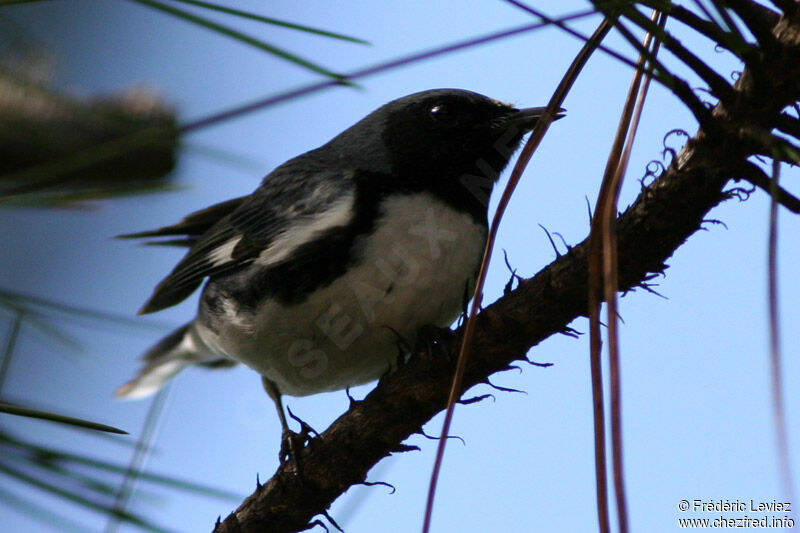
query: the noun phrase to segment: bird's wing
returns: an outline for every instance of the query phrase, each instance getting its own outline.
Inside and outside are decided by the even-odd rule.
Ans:
[[[294,250],[331,229],[349,224],[354,216],[355,192],[351,174],[340,172],[308,172],[299,175],[296,171],[278,169],[250,196],[238,200],[239,204],[198,237],[186,255],[166,278],[159,283],[153,294],[138,313],[143,314],[154,312],[179,303],[191,294],[205,278],[256,262],[265,266],[276,264],[288,258]],[[218,204],[208,210],[220,209],[224,204]],[[181,226],[184,221],[166,229]]]
[[[198,239],[223,218],[243,204],[247,197],[239,197],[216,204],[188,215],[175,224],[158,228],[153,230],[121,235],[116,238],[124,239],[155,238],[145,244],[152,245],[167,245],[192,247]],[[176,237],[171,239],[163,239],[155,240],[161,237]]]

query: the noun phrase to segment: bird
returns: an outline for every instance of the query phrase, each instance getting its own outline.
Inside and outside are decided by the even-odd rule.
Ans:
[[[434,89],[411,94],[385,104],[320,147],[289,160],[269,173],[252,194],[223,202],[186,216],[176,224],[120,237],[154,239],[156,243],[189,247],[187,253],[158,285],[138,313],[153,313],[180,303],[202,286],[196,317],[158,342],[143,357],[141,372],[115,392],[119,397],[140,398],[155,392],[180,371],[192,365],[222,367],[242,363],[257,372],[277,409],[285,439],[289,430],[282,403],[283,395],[302,396],[348,388],[376,380],[396,367],[400,346],[413,346],[424,327],[447,328],[459,316],[473,290],[487,236],[488,203],[491,191],[525,134],[531,131],[545,112],[545,107],[519,108],[468,90]]]

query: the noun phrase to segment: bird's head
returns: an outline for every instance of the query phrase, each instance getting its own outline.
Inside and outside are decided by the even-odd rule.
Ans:
[[[543,107],[521,109],[470,91],[451,89],[435,89],[421,92],[397,99],[381,107],[344,132],[328,144],[341,156],[346,153],[349,165],[359,166],[359,162],[374,164],[381,162],[382,172],[388,172],[398,180],[409,180],[409,187],[445,188],[453,194],[463,194],[465,188],[485,206],[492,186],[527,132],[532,130],[544,111]]]

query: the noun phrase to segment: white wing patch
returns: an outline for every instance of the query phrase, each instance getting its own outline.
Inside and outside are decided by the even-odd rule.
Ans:
[[[275,238],[269,246],[261,252],[255,262],[260,265],[267,266],[274,264],[288,257],[294,250],[328,230],[335,227],[346,225],[352,219],[353,213],[354,194],[350,193],[343,196],[326,210],[315,215],[295,222]]]
[[[232,260],[232,253],[237,244],[241,241],[242,237],[243,236],[239,235],[218,246],[210,252],[207,257],[213,266],[219,266],[228,263]]]

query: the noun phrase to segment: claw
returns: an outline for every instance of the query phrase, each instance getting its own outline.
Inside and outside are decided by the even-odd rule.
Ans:
[[[298,434],[303,437],[304,441],[304,445],[310,443],[313,437],[319,436],[319,433],[308,425],[308,424],[298,417],[292,413],[291,409],[287,405],[286,409],[290,417],[295,421],[301,426],[301,432]]]

